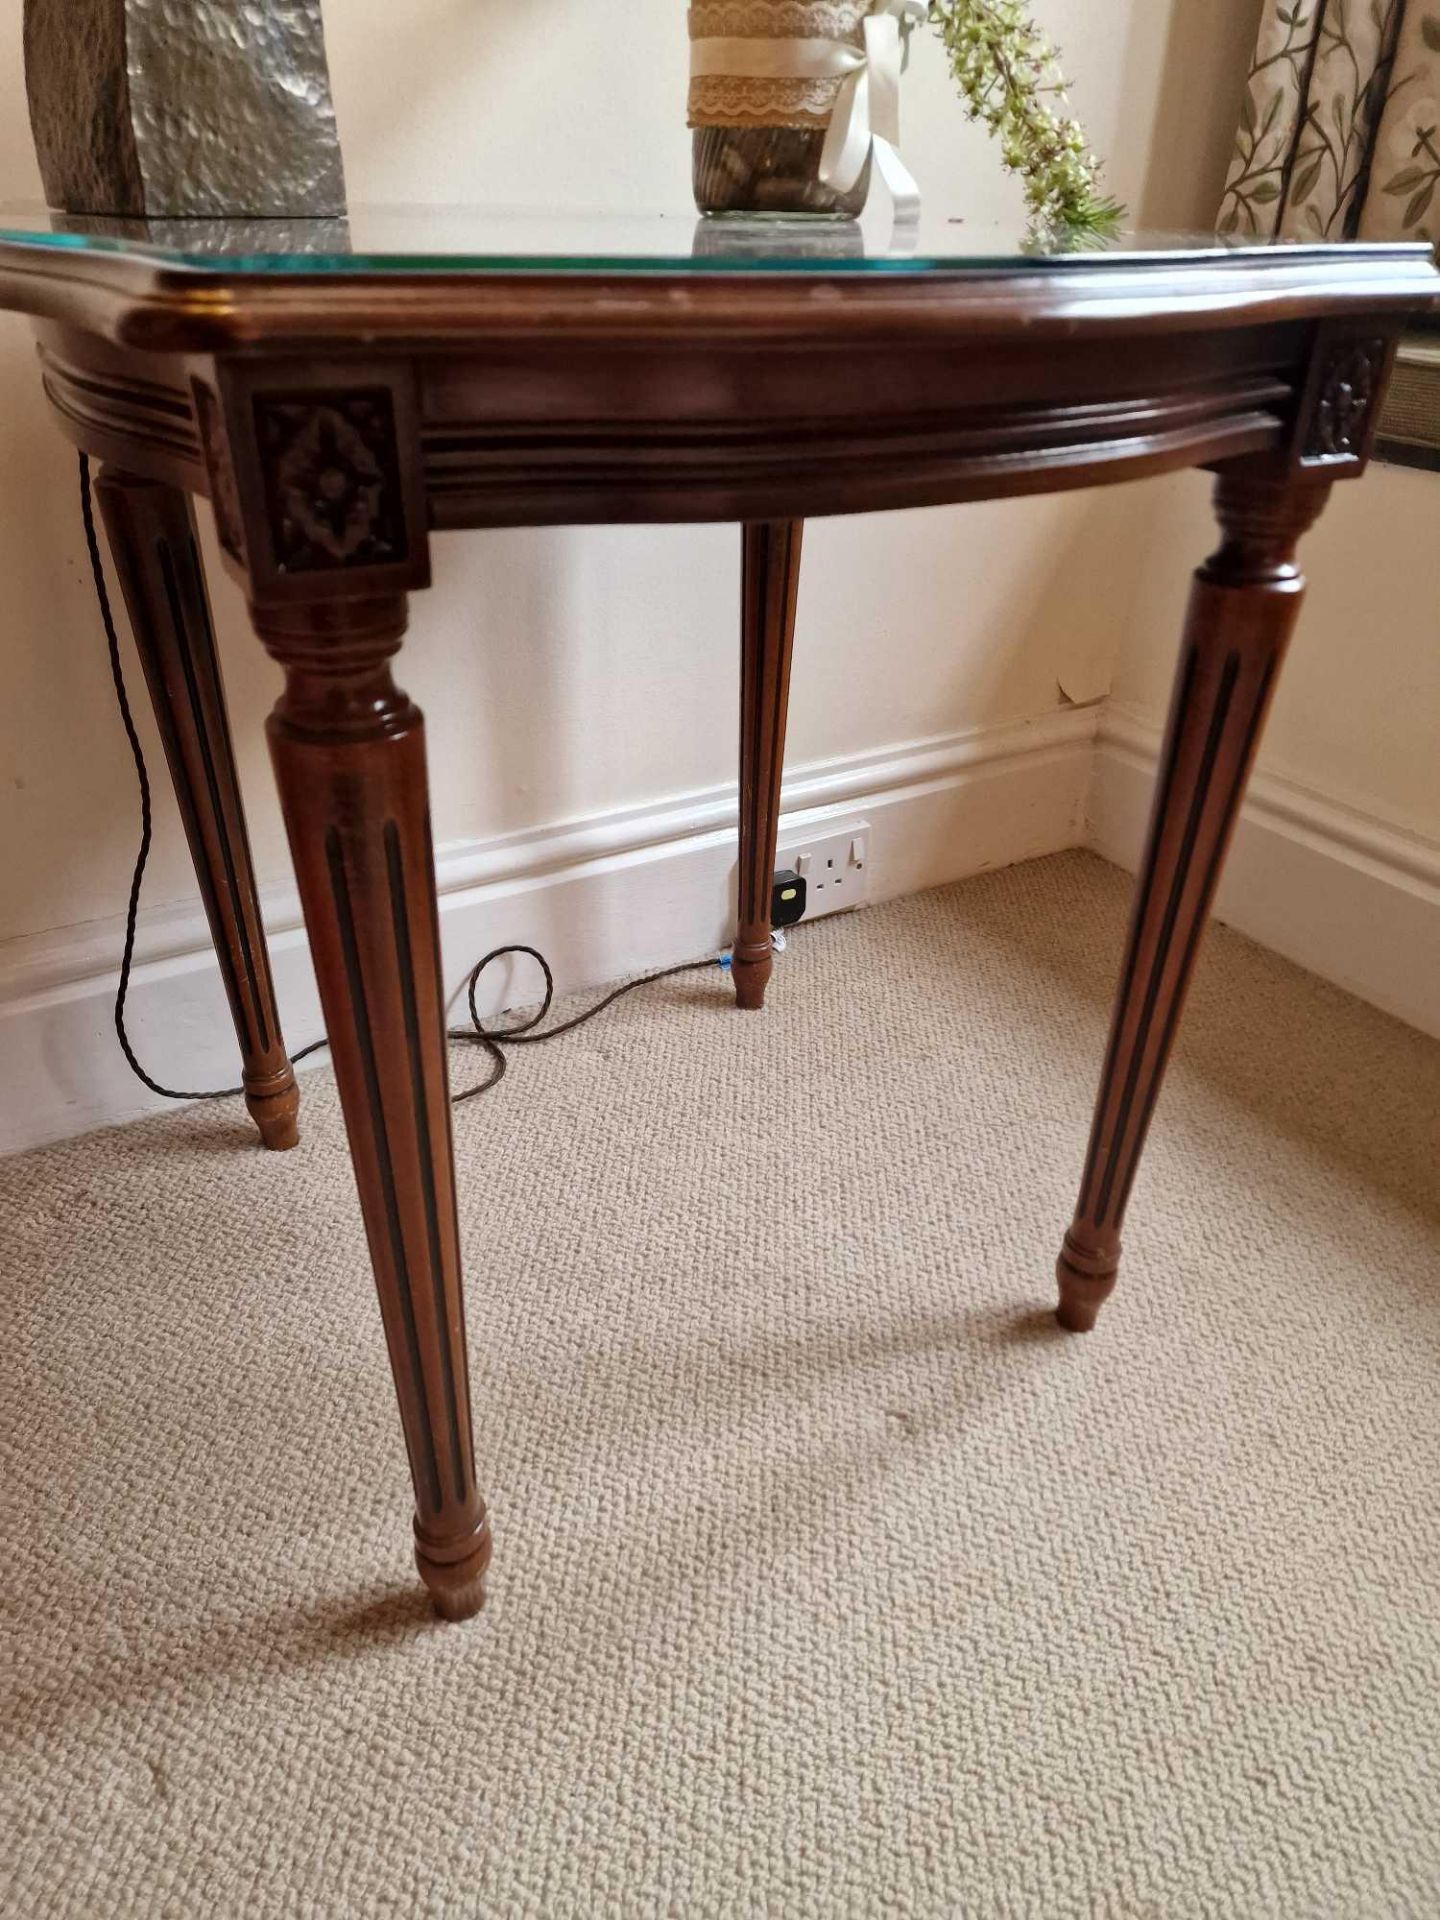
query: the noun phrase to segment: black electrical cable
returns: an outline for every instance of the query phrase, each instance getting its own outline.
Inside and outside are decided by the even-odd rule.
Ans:
[[[452,1096],[456,1106],[491,1090],[507,1073],[507,1047],[542,1043],[579,1028],[629,992],[679,975],[706,970],[725,963],[712,959],[686,963],[638,978],[610,991],[592,1007],[546,1031],[535,1031],[550,1011],[554,995],[554,978],[546,958],[533,947],[517,944],[497,948],[478,961],[468,977],[466,995],[471,1027],[448,1030],[450,1040],[484,1047],[494,1063],[487,1079]],[[219,1100],[243,1094],[243,1087],[184,1092],[163,1086],[145,1070],[134,1051],[126,1027],[126,1007],[133,964],[139,903],[153,838],[152,799],[148,770],[125,684],[119,642],[95,528],[88,456],[79,454],[82,520],[118,706],[135,768],[140,797],[141,835],[127,902],[125,934],[114,1006],[114,1025],[121,1050],[131,1070],[146,1087],[163,1098],[184,1101]],[[537,1012],[512,1026],[499,1029],[485,1027],[477,1008],[477,987],[486,967],[511,954],[522,954],[537,961],[545,980],[544,998]],[[292,1065],[329,1045],[324,1037],[291,1055]]]
[[[134,1051],[126,1027],[126,1005],[133,962],[140,894],[152,843],[152,799],[147,767],[128,697],[121,663],[118,636],[100,555],[94,519],[88,456],[79,455],[82,520],[119,709],[135,768],[140,794],[141,836],[128,896],[125,933],[113,1017],[120,1048],[133,1073],[153,1092],[168,1099],[189,1100],[223,1099],[244,1091],[241,1087],[204,1091],[182,1091],[164,1087],[145,1070]]]
[[[554,979],[547,960],[537,949],[519,944],[497,948],[478,961],[467,981],[467,1001],[472,1027],[449,1030],[448,1037],[453,1041],[483,1046],[494,1062],[491,1074],[482,1082],[452,1096],[454,1106],[491,1090],[504,1076],[508,1068],[505,1047],[542,1043],[559,1037],[587,1023],[620,998],[638,988],[686,973],[708,970],[720,963],[713,959],[687,963],[643,976],[613,989],[591,1008],[543,1032],[534,1031],[548,1014],[554,995]],[[492,963],[510,954],[524,954],[537,961],[545,978],[545,993],[540,1007],[532,1016],[502,1030],[487,1028],[481,1020],[476,1003],[476,989],[483,971]]]

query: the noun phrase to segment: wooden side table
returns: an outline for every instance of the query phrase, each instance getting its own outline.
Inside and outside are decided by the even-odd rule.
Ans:
[[[491,1539],[475,1475],[455,1204],[442,992],[422,717],[391,676],[411,591],[428,586],[430,530],[518,524],[722,520],[744,523],[741,861],[735,979],[741,1006],[760,1007],[771,962],[768,919],[803,518],[1085,486],[1188,466],[1213,468],[1222,543],[1196,576],[1156,801],[1078,1207],[1059,1261],[1061,1323],[1088,1331],[1116,1281],[1122,1222],[1229,837],[1304,587],[1294,553],[1334,482],[1363,472],[1400,329],[1440,291],[1428,248],[1387,245],[1235,247],[1130,241],[1107,253],[1028,255],[943,223],[907,258],[856,258],[849,233],[748,253],[743,229],[706,228],[700,258],[674,246],[674,222],[594,221],[572,232],[475,216],[357,218],[353,253],[304,252],[305,236],[204,230],[51,232],[45,217],[0,216],[0,303],[34,317],[48,397],[65,432],[104,466],[99,492],[236,1017],[250,1108],[269,1145],[294,1143],[297,1094],[276,1018],[190,500],[209,496],[223,555],[246,589],[256,632],[287,676],[269,733],[351,1144],[415,1487],[417,1564],[441,1614],[460,1619],[480,1608]]]

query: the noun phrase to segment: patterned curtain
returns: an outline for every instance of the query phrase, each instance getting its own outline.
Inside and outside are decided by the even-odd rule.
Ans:
[[[1267,0],[1259,41],[1248,80],[1239,133],[1218,223],[1222,233],[1302,238],[1438,239],[1440,223],[1440,0]]]

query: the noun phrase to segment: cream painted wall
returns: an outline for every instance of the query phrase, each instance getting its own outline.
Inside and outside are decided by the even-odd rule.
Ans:
[[[417,599],[401,675],[429,715],[437,836],[444,842],[508,831],[733,779],[739,538],[731,528],[491,533],[436,541],[437,590]],[[1105,693],[1131,597],[1133,532],[1156,508],[1143,488],[1105,494],[815,524],[810,533],[798,638],[791,754],[797,762],[1048,712]],[[326,18],[353,200],[685,207],[688,197],[683,1],[539,0],[521,11],[489,0],[332,1]],[[72,457],[45,417],[25,323],[0,320],[0,631],[9,697],[0,716],[0,941],[114,916],[121,910],[137,824],[132,778],[115,715],[80,541]],[[1110,162],[1113,187],[1150,222],[1194,225],[1214,203],[1228,142],[1227,120],[1259,0],[1216,8],[1212,0],[1042,0],[1039,11],[1066,47],[1078,106]],[[906,152],[932,198],[977,224],[1016,219],[1020,196],[955,106],[936,44],[925,38],[906,84]],[[261,734],[277,676],[249,635],[237,594],[212,567],[225,669],[262,885],[284,879],[287,861]],[[20,65],[20,0],[0,0],[0,196],[36,196]],[[162,792],[149,904],[190,899],[194,888],[170,795]],[[1136,645],[1128,683],[1148,698],[1144,648]]]

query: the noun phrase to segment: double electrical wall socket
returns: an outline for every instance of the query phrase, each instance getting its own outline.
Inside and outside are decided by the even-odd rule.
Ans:
[[[869,896],[868,821],[861,820],[822,830],[797,830],[780,836],[776,870],[794,869],[807,883],[806,921],[865,905]]]

